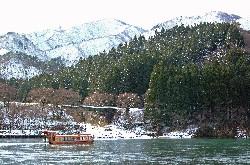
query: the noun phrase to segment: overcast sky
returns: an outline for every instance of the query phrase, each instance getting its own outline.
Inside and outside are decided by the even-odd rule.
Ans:
[[[63,27],[68,27],[81,24],[87,22],[103,19],[112,18],[119,19],[127,23],[143,27],[143,28],[148,29],[154,25],[177,16],[188,16],[197,15],[205,12],[214,11],[223,11],[231,14],[235,14],[244,17],[250,17],[249,0],[0,0],[0,33],[4,33],[9,31],[22,32],[27,32],[62,26]]]

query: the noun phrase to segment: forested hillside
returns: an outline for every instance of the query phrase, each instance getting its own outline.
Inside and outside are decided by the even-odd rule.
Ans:
[[[143,36],[135,37],[128,43],[122,43],[116,48],[111,49],[109,52],[103,52],[97,55],[82,59],[74,66],[66,68],[55,74],[45,74],[38,76],[26,81],[19,82],[11,81],[11,84],[15,86],[19,92],[17,100],[25,101],[31,90],[37,88],[43,89],[48,88],[57,90],[61,88],[68,89],[79,93],[83,102],[91,99],[96,100],[96,92],[103,94],[104,100],[109,99],[102,104],[108,104],[117,105],[117,96],[127,96],[123,100],[127,100],[139,102],[138,99],[144,101],[145,113],[145,120],[152,122],[156,129],[166,126],[177,128],[181,128],[192,124],[204,126],[211,136],[222,136],[233,133],[237,127],[241,127],[249,129],[250,121],[250,55],[244,50],[245,43],[241,32],[237,24],[221,23],[202,23],[193,27],[177,26],[171,29],[167,30],[156,31],[155,35],[147,39]],[[140,103],[136,104],[128,103],[130,106],[141,105]],[[216,130],[225,130],[230,132],[218,131]],[[201,129],[200,136],[204,134]],[[91,103],[96,104],[93,100]]]

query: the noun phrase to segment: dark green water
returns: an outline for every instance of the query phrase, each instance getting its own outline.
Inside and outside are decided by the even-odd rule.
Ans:
[[[42,139],[0,139],[0,164],[69,164],[144,164],[221,164],[250,164],[250,140],[238,139],[240,140],[228,139],[190,139],[176,140],[164,139],[142,140],[123,140],[95,141],[93,145],[81,146],[53,146],[44,143]]]

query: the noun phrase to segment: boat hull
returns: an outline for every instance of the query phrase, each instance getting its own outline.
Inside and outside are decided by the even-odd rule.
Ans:
[[[93,140],[91,141],[67,141],[63,142],[53,141],[49,141],[49,144],[56,145],[76,145],[74,144],[79,145],[93,144],[94,141]]]
[[[44,133],[49,142],[49,144],[61,145],[66,144],[66,145],[81,144],[92,144],[94,141],[94,137],[90,134],[80,134],[62,135],[58,134],[55,132],[46,131]]]

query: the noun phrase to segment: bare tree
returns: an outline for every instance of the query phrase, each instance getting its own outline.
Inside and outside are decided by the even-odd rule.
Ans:
[[[115,99],[116,99],[115,95],[107,93],[93,92],[95,93],[93,93],[89,96],[84,99],[83,103],[87,105],[100,106],[114,106],[115,104]]]
[[[16,97],[17,93],[17,91],[15,87],[10,86],[6,84],[0,83],[0,100],[5,102],[6,101],[14,101]]]
[[[52,99],[52,103],[55,105],[61,105],[65,104],[70,105],[78,104],[80,99],[80,97],[79,93],[72,90],[73,89],[67,89],[61,88],[59,89],[54,91],[54,94]]]
[[[61,88],[57,90],[55,90],[51,88],[38,88],[31,90],[28,94],[27,101],[29,102],[33,102],[42,103],[42,100],[46,100],[46,104],[60,105],[67,104],[73,105],[79,102],[80,98],[79,94],[71,89],[67,89]]]
[[[141,97],[134,93],[122,93],[124,94],[119,94],[116,101],[117,106],[123,108],[141,107],[142,107],[143,103],[142,99],[141,98]]]
[[[35,102],[40,103],[42,99],[46,99],[47,104],[48,103],[52,103],[53,98],[55,90],[52,88],[35,88],[37,89],[33,89],[29,92],[26,100],[28,101],[26,102]]]

